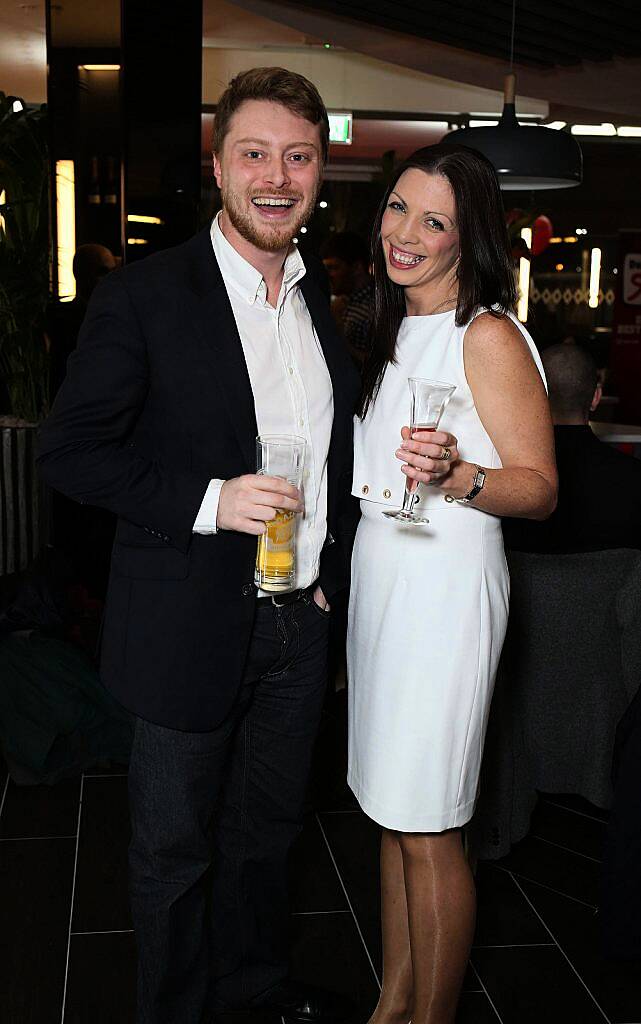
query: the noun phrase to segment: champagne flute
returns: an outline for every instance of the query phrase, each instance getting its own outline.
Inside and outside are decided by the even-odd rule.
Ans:
[[[408,380],[410,395],[410,439],[416,431],[436,431],[443,413],[451,397],[456,389],[455,385],[418,378],[411,376]],[[418,482],[407,478],[402,507],[400,510],[384,510],[383,515],[404,525],[421,526],[428,524],[430,520],[413,512],[418,494]]]

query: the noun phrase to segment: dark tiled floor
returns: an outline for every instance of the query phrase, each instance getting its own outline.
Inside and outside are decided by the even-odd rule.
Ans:
[[[128,835],[126,779],[121,770],[101,770],[53,787],[19,788],[8,782],[0,765],[0,903],[3,925],[0,931],[0,1021],[4,1024],[134,1024],[135,949],[127,903],[126,854]],[[479,913],[474,945],[456,1024],[593,1024],[641,1024],[641,987],[637,981],[638,967],[608,964],[599,954],[597,904],[605,814],[573,797],[546,797],[540,799],[529,836],[501,862],[479,864],[477,879]],[[376,1001],[381,968],[377,851],[379,830],[357,810],[344,782],[344,719],[340,699],[321,733],[313,793],[317,814],[311,812],[293,858],[292,887],[293,968],[298,977],[350,994],[359,1007],[354,1024],[365,1024]]]

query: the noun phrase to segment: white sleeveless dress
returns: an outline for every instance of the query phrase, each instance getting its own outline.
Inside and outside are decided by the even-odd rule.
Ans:
[[[471,818],[475,804],[484,738],[494,680],[507,624],[509,581],[503,546],[500,518],[470,506],[446,503],[443,492],[421,484],[418,510],[427,514],[431,525],[421,528],[402,527],[381,514],[384,509],[401,507],[405,478],[395,452],[400,444],[400,428],[409,421],[408,377],[415,376],[457,385],[440,425],[458,438],[460,458],[488,468],[500,468],[501,461],[476,411],[464,370],[463,343],[466,326],[457,327],[453,312],[404,318],[397,339],[397,362],[388,366],[377,399],[363,422],[356,418],[353,494],[361,499],[361,516],[353,554],[348,639],[349,744],[348,782],[363,810],[375,821],[390,829],[408,832],[437,832],[462,825]],[[514,317],[542,375],[543,371],[533,340]]]

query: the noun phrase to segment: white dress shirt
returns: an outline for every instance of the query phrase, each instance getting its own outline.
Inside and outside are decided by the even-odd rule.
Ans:
[[[327,461],[333,417],[333,397],[331,381],[313,324],[298,284],[306,271],[299,251],[295,247],[285,260],[283,279],[276,306],[268,305],[266,285],[262,275],[235,250],[220,229],[218,213],[211,226],[212,245],[226,288],[240,337],[252,389],[259,434],[287,434],[301,436],[307,441],[303,484],[305,511],[298,523],[296,538],[296,571],[295,588],[309,586],[318,576],[320,554],[327,533]],[[193,528],[195,533],[216,534],[217,508],[223,480],[211,480]]]

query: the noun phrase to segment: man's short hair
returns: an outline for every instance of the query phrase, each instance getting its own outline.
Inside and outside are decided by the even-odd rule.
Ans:
[[[321,153],[323,164],[327,159],[329,148],[329,123],[326,108],[316,87],[306,77],[279,67],[253,68],[234,77],[218,101],[213,132],[213,154],[220,154],[233,116],[241,105],[248,100],[263,100],[279,103],[290,111],[320,128]]]
[[[558,413],[569,414],[580,413],[585,416],[589,411],[598,382],[598,371],[595,361],[585,349],[575,343],[562,343],[548,347],[542,354],[542,360],[548,383],[549,399],[553,410]]]
[[[339,259],[350,265],[357,263],[364,265],[365,269],[369,268],[370,259],[369,242],[354,232],[338,232],[329,236],[322,244],[320,254],[322,259]]]

